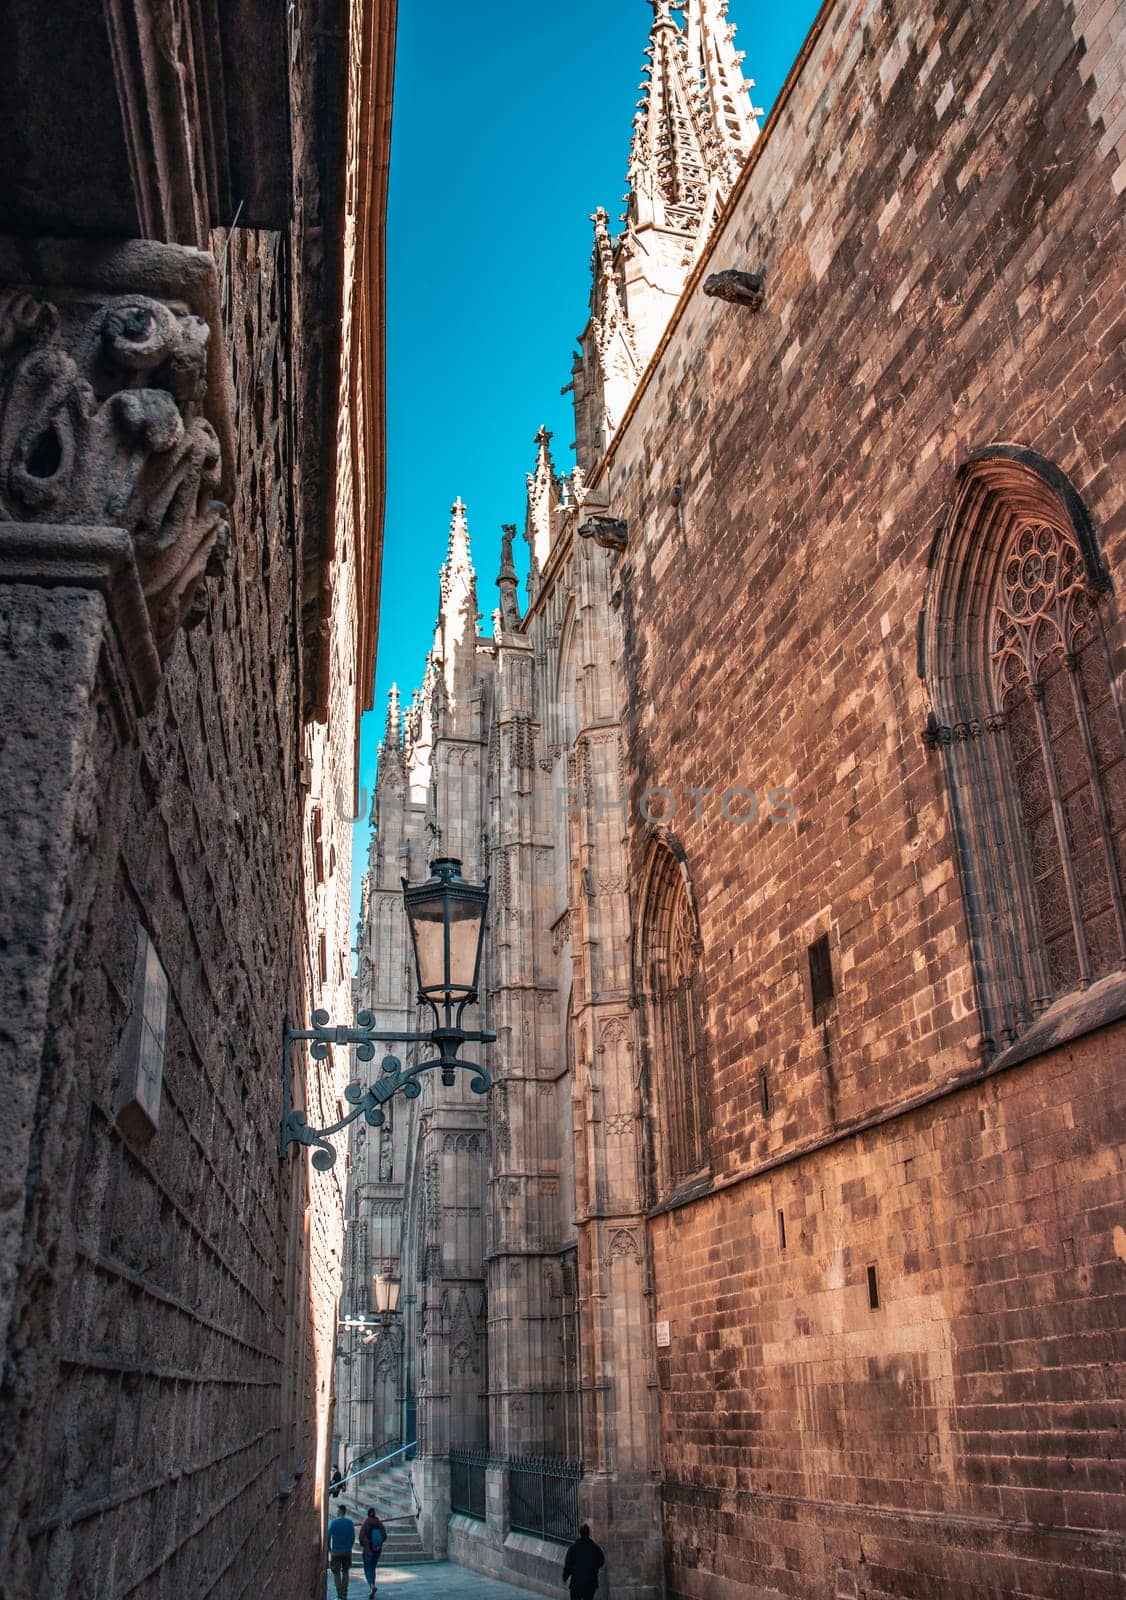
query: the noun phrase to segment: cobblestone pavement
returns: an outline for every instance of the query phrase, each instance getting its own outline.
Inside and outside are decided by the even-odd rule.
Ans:
[[[396,1567],[389,1565],[379,1569],[376,1600],[528,1600],[532,1592],[480,1574],[457,1564],[448,1562],[427,1562]],[[353,1571],[348,1592],[348,1600],[367,1600],[369,1591],[361,1571]],[[330,1574],[326,1589],[327,1600],[336,1600],[336,1590]],[[561,1585],[560,1596],[565,1600],[566,1592]]]

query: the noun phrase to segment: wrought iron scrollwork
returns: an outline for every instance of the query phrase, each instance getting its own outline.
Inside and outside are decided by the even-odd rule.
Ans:
[[[366,1010],[357,1014],[355,1028],[332,1024],[328,1013],[322,1010],[313,1012],[311,1029],[294,1029],[288,1016],[284,1022],[282,1071],[283,1099],[279,1153],[283,1156],[292,1142],[313,1148],[312,1166],[323,1173],[332,1169],[338,1154],[330,1139],[361,1117],[374,1129],[386,1124],[385,1104],[400,1092],[410,1100],[422,1094],[422,1074],[439,1067],[444,1084],[451,1085],[459,1068],[472,1072],[469,1088],[476,1094],[488,1093],[493,1082],[485,1066],[458,1058],[458,1051],[464,1043],[495,1043],[496,1033],[488,1030],[470,1032],[456,1026],[438,1027],[428,1032],[383,1032],[376,1028],[374,1015]],[[306,1111],[292,1107],[292,1045],[308,1041],[310,1054],[315,1061],[327,1061],[332,1045],[355,1048],[357,1060],[366,1063],[374,1061],[377,1044],[433,1044],[440,1053],[434,1058],[406,1068],[398,1057],[389,1053],[382,1058],[379,1078],[368,1084],[353,1080],[344,1091],[345,1100],[354,1109],[322,1130],[308,1126]]]

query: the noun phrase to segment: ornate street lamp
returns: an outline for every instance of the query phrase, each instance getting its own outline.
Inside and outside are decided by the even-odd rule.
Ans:
[[[363,1344],[370,1344],[380,1335],[391,1328],[399,1311],[401,1281],[398,1274],[383,1271],[373,1275],[372,1286],[375,1316],[364,1313],[343,1317],[338,1324],[340,1331],[359,1333]]]
[[[492,1087],[487,1069],[457,1057],[463,1043],[494,1043],[495,1031],[467,1031],[460,1026],[464,1009],[476,1001],[488,892],[488,879],[479,887],[462,878],[459,861],[446,857],[432,863],[430,880],[414,887],[403,880],[404,899],[415,960],[419,1002],[430,1005],[436,1025],[428,1032],[385,1032],[377,1030],[372,1013],[359,1012],[355,1028],[331,1024],[327,1011],[313,1012],[311,1029],[294,1029],[288,1016],[284,1020],[282,1073],[283,1091],[280,1155],[293,1143],[315,1147],[311,1162],[318,1171],[329,1171],[338,1154],[329,1139],[360,1116],[377,1129],[386,1121],[382,1106],[400,1090],[410,1099],[421,1094],[420,1074],[438,1066],[444,1085],[453,1085],[458,1067],[474,1072],[470,1090],[483,1095]],[[355,1046],[358,1061],[373,1061],[376,1043],[395,1044],[431,1043],[438,1049],[438,1057],[406,1069],[394,1054],[383,1057],[380,1077],[367,1087],[355,1081],[345,1089],[345,1098],[354,1109],[336,1123],[319,1130],[307,1127],[305,1112],[292,1107],[292,1044],[307,1040],[314,1060],[325,1060],[332,1045]],[[398,1301],[398,1280],[394,1280],[395,1307]],[[390,1296],[392,1279],[386,1278],[386,1293]]]
[[[430,880],[414,887],[401,879],[416,968],[419,1001],[431,1005],[436,1025],[430,1036],[443,1052],[441,1061],[443,1084],[452,1085],[458,1045],[466,1038],[459,1025],[465,1006],[475,1003],[488,897],[488,879],[482,887],[469,884],[461,877],[459,860],[443,857],[432,864]],[[446,1060],[447,1045],[452,1047]]]
[[[399,1307],[401,1281],[398,1275],[382,1272],[373,1275],[373,1295],[377,1315],[382,1319],[391,1319],[397,1314]]]

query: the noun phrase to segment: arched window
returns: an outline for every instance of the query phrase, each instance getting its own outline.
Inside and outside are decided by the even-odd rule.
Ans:
[[[1056,998],[1126,966],[1126,740],[1099,601],[1111,588],[1087,513],[1071,484],[1053,465],[1016,446],[990,446],[961,469],[953,510],[936,543],[924,620],[922,666],[934,705],[925,740],[944,754],[957,833],[986,1039],[991,1050],[1003,1048]]]
[[[684,864],[667,844],[658,841],[653,847],[643,888],[638,948],[651,1079],[653,1125],[661,1181],[664,1188],[675,1187],[704,1170],[708,1165],[709,1103],[706,1078],[700,976],[700,942],[696,916]]]

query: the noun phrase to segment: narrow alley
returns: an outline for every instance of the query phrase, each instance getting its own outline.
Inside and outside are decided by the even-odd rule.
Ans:
[[[441,1561],[393,1566],[379,1572],[376,1600],[527,1600],[534,1592],[481,1574],[453,1562]],[[346,1600],[368,1600],[369,1590],[358,1565],[353,1571]],[[326,1600],[337,1600],[335,1584],[330,1576],[326,1590]],[[560,1549],[560,1567],[564,1554]]]

